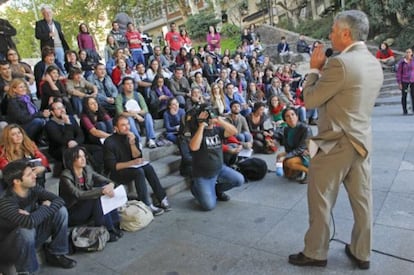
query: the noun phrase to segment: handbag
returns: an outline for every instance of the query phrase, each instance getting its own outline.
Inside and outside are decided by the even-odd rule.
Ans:
[[[150,208],[141,201],[134,200],[130,200],[124,206],[119,209],[120,221],[120,228],[126,231],[131,231],[129,232],[137,231],[141,229],[146,227],[153,219],[153,214]]]
[[[72,243],[75,249],[76,250],[90,252],[96,251],[100,251],[104,249],[110,237],[108,230],[104,226],[96,227],[80,226],[78,227],[74,227],[71,232],[71,237]]]

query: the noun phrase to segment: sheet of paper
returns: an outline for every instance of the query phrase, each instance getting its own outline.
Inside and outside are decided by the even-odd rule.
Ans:
[[[146,165],[150,162],[148,161],[143,161],[141,164],[135,165],[130,166],[130,168],[138,168]]]
[[[238,153],[238,157],[251,157],[252,153],[253,153],[253,149],[243,149]]]
[[[109,196],[105,195],[106,196],[101,196],[101,203],[104,216],[105,215],[111,211],[115,209],[124,205],[127,201],[127,196],[126,191],[123,185],[119,185],[118,187],[114,189],[114,195],[111,199]]]

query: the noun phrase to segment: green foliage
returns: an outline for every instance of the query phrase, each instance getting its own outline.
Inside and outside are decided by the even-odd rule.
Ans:
[[[221,52],[223,53],[225,49],[230,49],[230,52],[234,53],[237,47],[239,46],[240,42],[240,38],[238,37],[235,37],[231,38],[226,38],[221,40]]]
[[[402,29],[402,30],[395,39],[395,44],[391,45],[394,49],[398,49],[402,51],[404,51],[408,48],[414,48],[414,29],[412,26],[408,26]]]
[[[300,21],[300,22],[295,32],[302,33],[307,36],[314,37],[312,38],[323,40],[328,39],[330,33],[333,20],[333,18],[329,16],[316,20],[314,20],[308,19],[310,20]]]
[[[205,38],[208,31],[208,27],[212,25],[213,27],[221,21],[220,19],[216,19],[214,14],[212,13],[200,13],[198,14],[189,16],[189,17],[186,23],[186,29],[188,30],[189,34],[192,39],[200,39]]]
[[[239,38],[240,36],[241,31],[239,27],[235,25],[230,23],[226,23],[225,25],[224,23],[221,29],[221,34],[229,38]]]
[[[98,41],[105,41],[106,35],[111,22],[114,17],[124,2],[132,2],[134,1],[110,0],[101,0],[97,1],[83,0],[71,0],[73,1],[61,0],[54,1],[48,0],[35,0],[31,1],[17,1],[5,9],[1,16],[9,21],[17,29],[17,34],[15,38],[17,48],[20,54],[23,58],[40,57],[40,43],[35,37],[34,33],[36,20],[34,10],[36,10],[40,20],[42,17],[40,10],[42,4],[49,4],[52,8],[54,12],[54,19],[60,22],[67,41],[70,47],[74,49],[78,49],[76,37],[79,31],[78,27],[80,23],[87,23],[89,27],[90,33],[95,35]],[[36,8],[33,8],[32,2],[34,2]]]

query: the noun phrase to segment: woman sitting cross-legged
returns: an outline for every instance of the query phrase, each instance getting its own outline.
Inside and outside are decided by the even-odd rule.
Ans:
[[[12,161],[23,159],[27,159],[32,160],[33,171],[36,175],[36,184],[45,187],[45,173],[50,171],[49,162],[45,155],[40,151],[36,145],[28,136],[22,127],[16,124],[9,124],[3,129],[0,141],[0,170],[3,170],[8,163]]]
[[[95,172],[92,167],[87,164],[86,154],[86,150],[82,147],[77,146],[72,148],[67,149],[64,153],[64,163],[65,169],[61,174],[59,186],[59,196],[63,198],[66,204],[69,215],[68,225],[71,226],[86,224],[92,220],[95,226],[100,226],[104,225],[110,233],[110,242],[116,241],[123,236],[123,232],[119,229],[119,217],[117,209],[113,210],[105,215],[103,213],[100,197],[106,195],[110,197],[114,197],[114,188],[115,184],[109,179]]]
[[[288,107],[282,111],[282,116],[287,125],[284,129],[283,144],[286,151],[277,155],[276,160],[278,162],[283,162],[284,175],[288,178],[297,180],[301,183],[306,183],[305,181],[307,176],[310,157],[306,142],[312,135],[311,129],[305,124],[298,121],[298,116],[295,109],[292,107]]]
[[[97,102],[96,98],[89,96],[83,98],[83,110],[80,118],[80,122],[81,126],[85,131],[86,143],[93,144],[102,145],[101,139],[103,140],[109,136],[113,133],[113,128],[112,119],[107,113],[105,109]]]

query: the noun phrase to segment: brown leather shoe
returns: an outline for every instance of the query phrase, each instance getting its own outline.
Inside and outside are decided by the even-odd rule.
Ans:
[[[359,269],[366,270],[370,268],[370,262],[368,261],[364,261],[360,260],[353,255],[350,249],[350,248],[349,244],[346,244],[345,247],[345,252],[349,259],[351,259],[352,262],[357,265]]]
[[[318,260],[310,258],[306,256],[301,252],[297,254],[293,254],[289,256],[289,263],[293,265],[300,266],[314,266],[325,267],[327,264],[327,260]]]

